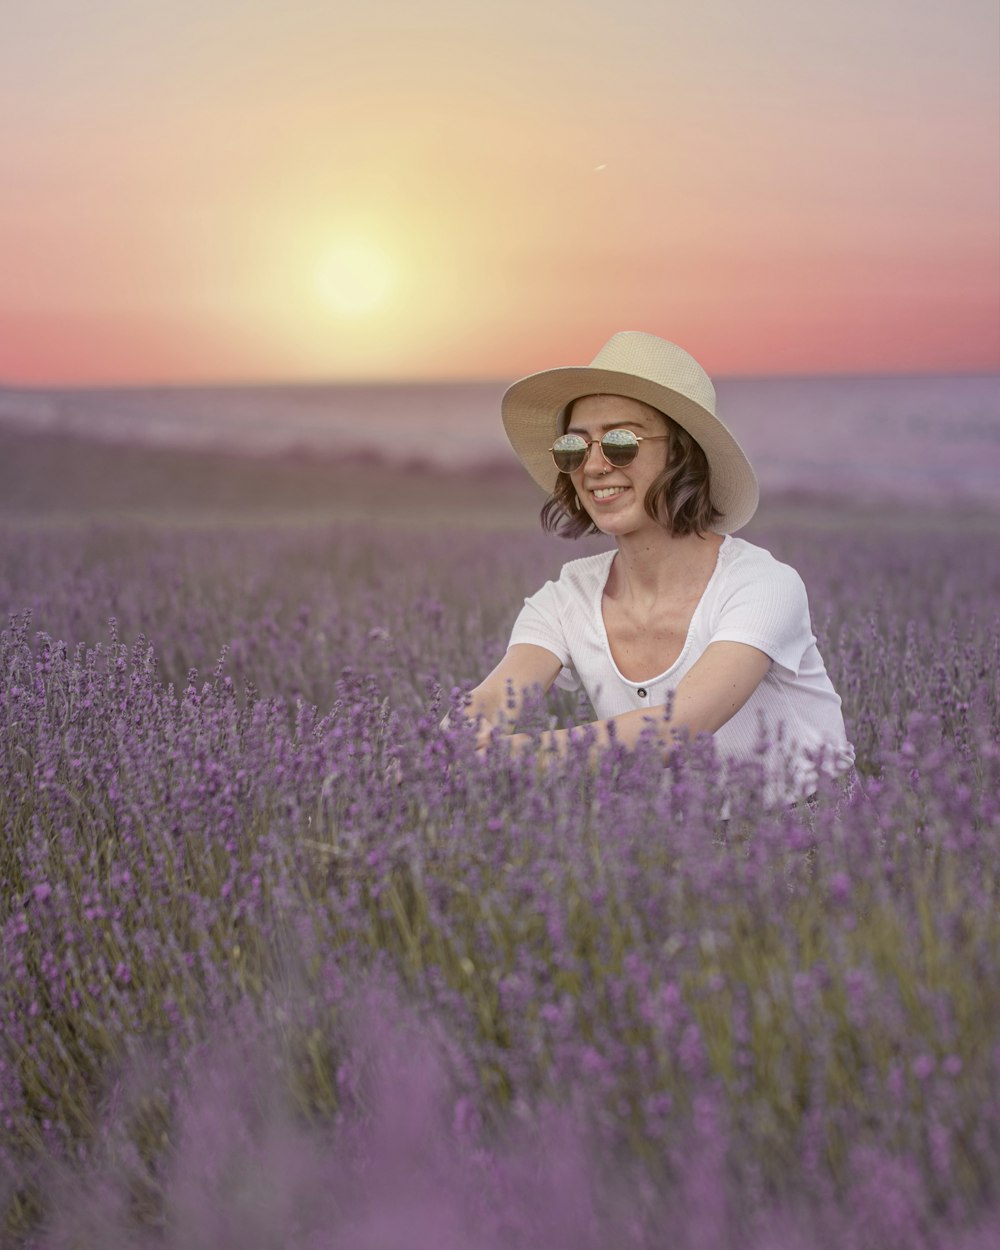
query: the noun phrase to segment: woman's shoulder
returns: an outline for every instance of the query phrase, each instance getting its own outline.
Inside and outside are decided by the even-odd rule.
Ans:
[[[796,570],[790,565],[781,561],[765,548],[733,535],[729,535],[721,551],[727,567],[740,570],[773,571],[783,570],[798,577]]]
[[[615,554],[615,549],[605,551],[568,561],[561,568],[558,579],[558,584],[566,589],[581,590],[594,590],[599,584],[602,588],[606,582],[610,566]]]
[[[805,590],[799,573],[790,565],[779,560],[769,551],[744,539],[730,535],[720,554],[722,586],[735,586],[751,584],[761,589],[765,587],[797,595]]]
[[[545,583],[529,600],[540,606],[544,603],[563,609],[570,604],[590,603],[606,583],[610,564],[614,555],[614,550],[572,560],[563,565],[556,578]]]
[[[567,561],[553,578],[544,583],[544,587],[565,589],[591,586],[599,582],[602,586],[607,578],[608,572],[615,553],[614,549]]]

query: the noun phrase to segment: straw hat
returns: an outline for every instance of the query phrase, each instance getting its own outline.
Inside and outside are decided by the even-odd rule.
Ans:
[[[759,496],[757,478],[743,450],[715,413],[716,401],[714,386],[702,367],[683,349],[654,335],[637,331],[615,333],[588,366],[557,368],[530,375],[512,384],[502,399],[502,419],[513,448],[535,481],[551,494],[559,477],[548,451],[562,430],[561,417],[570,401],[589,395],[610,394],[638,400],[659,410],[681,425],[703,448],[711,471],[711,500],[721,516],[713,528],[724,534],[744,527],[756,510]]]

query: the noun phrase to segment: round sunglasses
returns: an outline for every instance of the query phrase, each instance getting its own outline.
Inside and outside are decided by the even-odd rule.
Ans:
[[[557,470],[562,473],[573,473],[583,466],[589,456],[591,447],[596,443],[599,447],[605,463],[612,467],[623,468],[635,461],[641,442],[669,438],[669,435],[639,436],[627,429],[611,429],[599,439],[586,440],[581,434],[569,433],[560,436],[549,450]]]

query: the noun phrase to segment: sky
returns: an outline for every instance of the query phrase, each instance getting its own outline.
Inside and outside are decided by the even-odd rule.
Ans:
[[[683,344],[715,375],[1000,371],[1000,6],[992,0],[840,0],[836,6],[784,0],[394,0],[316,3],[266,0],[5,0],[0,30],[0,384],[103,385],[516,377],[540,368],[588,362],[616,329],[643,329]]]

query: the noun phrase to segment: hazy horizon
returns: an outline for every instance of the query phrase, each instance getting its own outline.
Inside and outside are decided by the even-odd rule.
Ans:
[[[18,383],[0,376],[0,390],[9,392],[112,393],[155,391],[192,391],[314,389],[327,388],[392,389],[444,387],[508,387],[519,378],[489,377],[290,377],[286,379],[227,379],[215,381],[194,381],[181,379],[122,382],[52,383]],[[736,382],[797,381],[962,378],[1000,378],[1000,364],[993,368],[971,369],[885,370],[850,371],[716,374],[712,380],[715,386]]]
[[[0,390],[0,428],[160,448],[225,449],[247,454],[350,457],[400,466],[421,461],[442,468],[516,462],[499,420],[504,381],[403,383],[382,381],[363,385],[342,383],[193,387]],[[743,445],[764,485],[781,490],[804,488],[849,495],[881,493],[921,500],[995,500],[1000,471],[1000,379],[994,374],[723,378],[717,379],[718,413]]]

